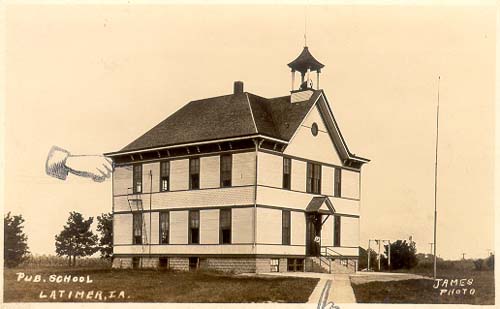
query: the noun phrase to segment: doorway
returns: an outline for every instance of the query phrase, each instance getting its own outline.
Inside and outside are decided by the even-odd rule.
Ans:
[[[321,246],[321,237],[322,215],[316,211],[312,213],[306,213],[306,255],[311,256],[320,256]]]

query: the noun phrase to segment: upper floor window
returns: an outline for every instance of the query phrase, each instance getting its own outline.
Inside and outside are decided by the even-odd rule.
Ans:
[[[232,184],[232,156],[233,155],[230,154],[226,155],[221,155],[220,160],[220,175],[221,187],[230,187]]]
[[[133,244],[142,244],[142,228],[143,220],[142,213],[133,213]]]
[[[199,236],[200,218],[200,214],[198,210],[190,210],[189,213],[189,244],[199,244]]]
[[[133,165],[133,193],[141,193],[142,191],[142,164],[135,164],[137,165]]]
[[[170,183],[169,179],[170,175],[170,162],[168,161],[162,161],[164,162],[160,162],[160,191],[169,191],[169,183]]]
[[[335,215],[334,218],[334,246],[336,247],[340,247],[341,245],[341,216]]]
[[[291,236],[290,229],[291,224],[290,211],[288,210],[282,210],[282,244],[285,245],[290,245]]]
[[[308,193],[320,194],[321,192],[321,165],[317,164],[309,163],[307,165],[307,188],[306,188]]]
[[[191,158],[189,162],[189,188],[192,189],[199,189],[200,187],[200,159],[198,158]]]
[[[283,188],[286,189],[290,190],[291,188],[291,159],[289,158],[283,158]]]
[[[231,210],[230,208],[228,209],[221,209],[220,212],[220,243],[223,244],[230,244],[231,242]]]
[[[341,195],[341,169],[339,168],[335,168],[334,177],[334,196],[336,197],[340,197]]]
[[[168,244],[169,242],[169,213],[167,212],[160,212],[159,214],[160,240],[160,244]]]

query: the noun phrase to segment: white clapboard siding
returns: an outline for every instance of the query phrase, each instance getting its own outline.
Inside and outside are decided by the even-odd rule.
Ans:
[[[255,159],[255,152],[246,152],[244,153],[239,153],[233,154],[232,159],[232,185],[234,186],[251,185],[255,185],[256,170]]]
[[[282,211],[278,209],[262,208],[257,208],[257,242],[267,244],[282,244]]]
[[[291,185],[291,189],[293,190],[305,192],[306,190],[306,173],[307,163],[303,161],[296,160],[292,160],[292,164]]]
[[[301,192],[289,191],[274,188],[264,187],[258,187],[257,192],[257,204],[264,205],[282,207],[304,210],[315,195]],[[348,199],[328,197],[332,203],[337,213],[353,215],[359,215],[359,201]]]
[[[321,186],[321,193],[325,195],[334,195],[334,168],[327,166],[322,165]]]
[[[113,175],[113,195],[124,195],[128,194],[128,188],[132,188],[132,181],[133,169],[132,165],[128,165],[124,166],[118,166],[114,168]]]
[[[254,217],[254,207],[250,207],[246,208],[232,208],[232,243],[252,243],[254,235],[253,231]]]
[[[114,214],[113,219],[113,244],[132,244],[132,214]]]
[[[359,246],[359,218],[347,217],[341,217],[341,246],[351,247],[355,247]]]
[[[195,207],[218,206],[249,205],[254,205],[254,187],[233,187],[231,188],[211,189],[187,191],[166,192],[151,194],[144,194],[140,195],[144,209],[149,209],[150,195],[152,198],[151,209],[169,209]],[[114,211],[130,211],[130,208],[127,196],[114,197]],[[134,205],[133,210],[138,210]]]
[[[151,238],[150,240],[151,244],[159,244],[159,212],[152,212],[151,215],[151,226],[148,228],[151,229]],[[147,224],[148,224],[149,227],[149,221]]]
[[[219,244],[219,209],[210,209],[208,210],[200,210],[200,244]]]
[[[322,226],[321,235],[321,245],[324,246],[333,246],[333,231],[334,221],[333,216],[330,215],[326,221]],[[323,215],[322,221],[323,220],[324,220],[326,215]]]
[[[283,157],[276,155],[262,152],[258,152],[258,184],[261,185],[276,187],[281,188],[283,183]]]
[[[359,199],[359,181],[360,175],[358,172],[347,170],[342,170],[341,177],[341,193],[342,197],[345,197]]]
[[[143,193],[152,192],[158,192],[159,190],[159,181],[160,163],[158,162],[153,162],[155,163],[151,163],[143,164],[142,169],[143,173],[142,174],[142,184],[143,182],[142,191]],[[152,174],[152,178],[150,175],[150,170]],[[152,179],[152,187],[151,184],[151,177]]]
[[[342,166],[341,160],[337,152],[333,142],[327,130],[319,111],[317,107],[315,106],[295,133],[285,151],[284,154],[321,162]],[[316,137],[311,132],[311,127],[313,123],[317,123],[319,131]]]
[[[170,190],[174,191],[177,190],[187,190],[189,187],[189,159],[183,159],[181,160],[174,160],[170,161]]]
[[[186,210],[184,211],[170,211],[170,244],[188,244],[188,211]]]
[[[204,189],[205,188],[216,188],[220,187],[220,156],[211,156],[207,157],[200,157],[200,188]]]
[[[152,254],[163,254],[167,255],[172,254],[190,254],[195,255],[212,254],[210,255],[219,254],[242,255],[255,254],[256,251],[252,244],[244,244],[240,245],[236,244],[232,245],[181,245],[168,244],[170,245],[142,246],[118,246],[114,247],[114,254],[140,254],[149,253],[150,249]]]
[[[291,211],[291,244],[294,245],[305,245],[305,235],[306,231],[305,218],[305,214],[302,212],[295,211]]]

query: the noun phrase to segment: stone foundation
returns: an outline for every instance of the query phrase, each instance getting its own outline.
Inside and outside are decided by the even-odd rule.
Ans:
[[[236,273],[264,273],[271,272],[271,258],[233,257],[199,257],[197,265],[192,265],[202,270],[211,270]],[[178,271],[190,271],[189,257],[170,257],[166,256],[161,258],[163,263],[160,263],[160,257],[137,257],[136,264],[138,268],[166,268]],[[353,273],[356,271],[357,259],[350,259],[346,267],[341,260],[337,259],[332,261],[331,266],[331,273]],[[132,257],[114,257],[112,267],[120,269],[133,268],[134,265]],[[304,265],[305,271],[320,272],[328,272],[327,269],[320,269],[313,263],[312,258],[305,258]],[[280,257],[278,270],[281,272],[288,272],[288,259]]]

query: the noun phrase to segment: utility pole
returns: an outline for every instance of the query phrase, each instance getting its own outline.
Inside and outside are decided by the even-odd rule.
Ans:
[[[465,260],[465,257],[466,253],[462,253],[462,257],[463,255],[462,260]]]
[[[391,243],[389,239],[388,241],[388,266],[390,272],[391,269]]]
[[[438,278],[437,277],[437,259],[436,250],[437,244],[436,240],[437,224],[437,193],[438,161],[438,153],[439,131],[439,104],[440,76],[438,76],[438,80],[437,103],[436,126],[436,133],[435,156],[435,168],[434,199],[434,279]]]
[[[368,271],[370,271],[370,266],[371,250],[370,248],[371,240],[369,239],[367,254],[368,257],[367,266]]]
[[[381,245],[381,240],[377,240],[379,246],[378,249],[378,270],[380,273],[381,269],[380,257]]]

